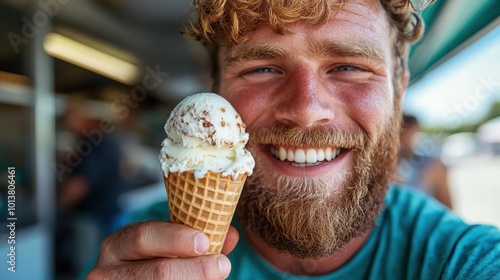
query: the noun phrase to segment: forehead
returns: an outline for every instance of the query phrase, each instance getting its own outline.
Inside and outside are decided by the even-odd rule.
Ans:
[[[390,34],[390,27],[387,15],[379,0],[351,0],[343,4],[333,4],[332,11],[328,22],[320,26],[315,26],[304,24],[300,22],[290,24],[289,26],[291,33],[284,36],[278,34],[267,25],[262,25],[247,34],[248,40],[241,44],[242,46],[283,44],[290,49],[305,46],[294,46],[294,42],[301,44],[300,42],[320,42],[325,40],[338,42],[340,45],[365,46],[369,46],[380,51],[384,57],[389,57],[391,53],[392,40]],[[221,48],[223,61],[225,56],[231,48],[237,48],[241,45]],[[310,46],[314,44],[307,44]]]
[[[388,18],[385,10],[382,5],[380,0],[349,0],[345,3],[339,4],[334,1],[330,18],[330,22],[335,22],[340,25],[343,22],[349,22],[360,27],[364,27],[376,32],[389,29]]]
[[[358,33],[352,35],[366,36],[367,34],[371,39],[374,35],[377,36],[388,37],[390,33],[389,19],[380,1],[381,0],[351,0],[343,4],[333,4],[332,11],[328,23],[321,27],[333,30],[344,28],[357,32]]]

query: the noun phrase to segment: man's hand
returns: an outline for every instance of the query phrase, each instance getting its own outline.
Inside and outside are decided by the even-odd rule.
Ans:
[[[209,248],[209,241],[207,236],[201,232],[186,226],[158,221],[150,221],[133,224],[125,227],[105,239],[102,245],[100,255],[95,266],[85,278],[89,280],[98,279],[225,279],[229,274],[231,265],[226,255],[203,255]],[[229,231],[223,248],[222,253],[227,254],[233,250],[239,238],[237,231],[232,226]]]

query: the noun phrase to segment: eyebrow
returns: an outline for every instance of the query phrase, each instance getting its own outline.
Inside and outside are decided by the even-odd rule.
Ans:
[[[312,50],[312,54],[319,55],[325,57],[362,57],[366,59],[373,60],[384,63],[386,57],[383,51],[374,47],[374,46],[364,43],[353,43],[335,42],[327,40],[322,41],[314,41],[310,43],[310,49]]]
[[[229,49],[227,54],[224,60],[227,65],[235,63],[241,61],[253,60],[266,59],[282,59],[290,56],[290,53],[286,50],[280,47],[270,44],[263,44],[261,45],[241,45],[235,46]]]
[[[341,42],[336,42],[328,40],[324,40],[320,41],[314,41],[309,44],[309,55],[313,56],[330,57],[361,57],[379,62],[384,62],[386,58],[384,52],[370,45],[362,43],[358,44],[345,43]],[[291,55],[289,51],[281,47],[268,43],[269,44],[249,45],[240,45],[232,47],[229,49],[224,61],[226,65],[230,65],[240,61],[272,59],[284,59],[290,57]]]

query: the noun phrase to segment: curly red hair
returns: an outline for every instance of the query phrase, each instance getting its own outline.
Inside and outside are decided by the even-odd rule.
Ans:
[[[344,4],[350,0],[337,0],[332,4],[332,0],[237,0],[194,0],[190,12],[190,16],[186,23],[186,28],[183,33],[188,37],[201,41],[207,45],[217,47],[234,45],[243,42],[247,39],[246,34],[255,29],[258,25],[263,23],[268,24],[277,34],[285,34],[289,32],[288,25],[297,22],[303,22],[307,24],[318,25],[326,23],[329,18],[333,6],[338,7]],[[380,0],[387,14],[392,30],[395,60],[394,71],[394,85],[397,92],[401,86],[401,78],[408,65],[408,53],[410,44],[417,41],[423,33],[424,25],[419,15],[420,10],[413,4],[412,0]],[[428,0],[422,5],[422,9],[431,4],[435,0]],[[218,77],[217,68],[214,73],[214,78]]]

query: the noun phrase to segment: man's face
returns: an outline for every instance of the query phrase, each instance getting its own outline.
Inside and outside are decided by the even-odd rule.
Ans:
[[[246,122],[250,138],[249,148],[256,159],[255,172],[244,189],[239,215],[244,227],[257,233],[273,247],[301,257],[317,257],[329,255],[353,238],[365,232],[372,226],[381,207],[386,187],[397,151],[398,128],[397,124],[399,95],[394,93],[392,84],[393,64],[389,26],[383,9],[378,0],[368,1],[349,1],[339,12],[333,11],[331,19],[325,25],[318,27],[295,24],[291,26],[292,34],[278,35],[267,26],[262,26],[248,35],[249,39],[240,45],[219,50],[219,60],[221,73],[220,94],[229,100]]]

